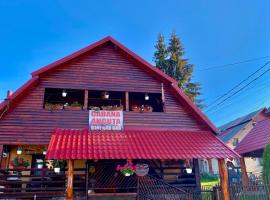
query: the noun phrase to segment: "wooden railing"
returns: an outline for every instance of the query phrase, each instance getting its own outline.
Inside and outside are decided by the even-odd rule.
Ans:
[[[57,174],[52,170],[44,168],[45,169],[30,168],[32,169],[0,169],[0,198],[9,197],[18,197],[22,198],[37,197],[58,197],[56,196],[62,197],[65,195],[66,185],[66,179],[65,170]],[[74,191],[79,192],[84,191],[85,185],[85,175],[84,173],[85,169],[76,169],[77,174],[74,177]]]

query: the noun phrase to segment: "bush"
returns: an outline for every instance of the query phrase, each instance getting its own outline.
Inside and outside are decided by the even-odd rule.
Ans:
[[[205,173],[201,175],[201,182],[205,182],[218,181],[218,176],[209,174],[207,173]]]
[[[270,176],[270,142],[265,148],[264,150],[262,163],[263,169],[263,177],[266,179],[264,180],[269,180]]]

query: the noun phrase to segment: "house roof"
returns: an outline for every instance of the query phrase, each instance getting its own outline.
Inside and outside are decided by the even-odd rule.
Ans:
[[[270,118],[259,122],[256,125],[246,136],[237,146],[235,149],[239,154],[246,154],[255,151],[259,150],[264,149],[266,145],[270,142]]]
[[[33,83],[37,81],[42,74],[45,74],[52,70],[69,61],[95,49],[96,48],[108,42],[110,42],[113,44],[126,54],[126,56],[130,57],[143,65],[140,65],[148,72],[152,74],[169,83],[180,101],[186,104],[188,108],[195,116],[198,119],[203,123],[205,123],[214,133],[218,133],[219,131],[211,121],[201,111],[184,93],[178,86],[177,81],[172,78],[156,67],[152,65],[127,48],[123,45],[110,36],[103,39],[92,44],[74,53],[48,65],[32,73],[32,79],[25,84],[12,95],[0,104],[0,112],[4,110],[5,107],[13,102],[21,94],[30,87]]]
[[[240,156],[233,150],[228,147],[211,132],[209,131],[190,131],[168,130],[164,131],[160,130],[129,130],[110,132],[90,132],[86,129],[82,130],[72,129],[55,129],[52,135],[47,151],[46,158],[49,159],[190,159],[195,158],[199,159],[208,158],[214,158],[218,159],[223,158],[239,158]]]
[[[252,120],[253,120],[255,116],[256,116],[266,108],[263,108],[256,111],[250,113],[244,116],[238,118],[221,126],[219,129],[221,130],[221,133],[219,134],[219,138],[224,142],[226,143],[231,139],[243,128]]]

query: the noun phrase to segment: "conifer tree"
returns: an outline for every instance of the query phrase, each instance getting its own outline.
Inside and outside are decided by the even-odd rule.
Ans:
[[[155,46],[156,50],[154,54],[154,60],[157,67],[173,78],[177,80],[179,87],[183,89],[183,90],[191,99],[191,100],[195,102],[198,107],[203,108],[202,100],[198,99],[200,92],[201,87],[199,83],[193,82],[192,81],[193,65],[189,63],[189,60],[183,57],[185,55],[183,46],[179,37],[173,32],[170,37],[168,46],[167,48],[164,40],[164,36],[161,34],[159,34],[157,42]]]

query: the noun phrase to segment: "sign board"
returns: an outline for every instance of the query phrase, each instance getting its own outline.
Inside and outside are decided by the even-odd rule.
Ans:
[[[98,111],[90,110],[89,113],[89,126],[90,130],[110,131],[118,130],[122,130],[123,128],[123,111],[110,111],[102,110]]]

